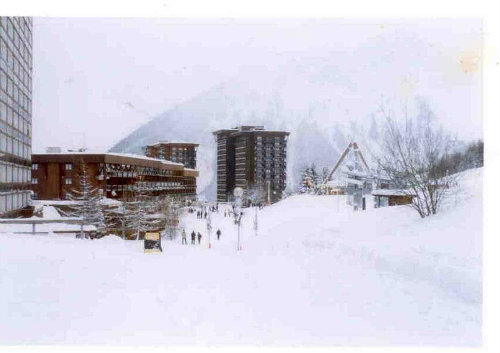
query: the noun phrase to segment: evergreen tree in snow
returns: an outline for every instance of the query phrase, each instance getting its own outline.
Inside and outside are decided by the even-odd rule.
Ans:
[[[67,198],[71,201],[73,201],[73,205],[70,206],[71,209],[68,215],[75,217],[81,217],[83,220],[83,225],[91,225],[96,227],[98,233],[101,234],[105,231],[105,219],[101,202],[102,196],[97,188],[91,185],[85,163],[81,162],[80,167],[79,180],[78,181],[79,188],[71,190],[71,192],[67,194]]]
[[[159,200],[151,195],[151,194],[144,182],[141,182],[136,185],[135,197],[133,201],[125,203],[125,215],[127,228],[134,230],[136,240],[139,240],[141,233],[150,231],[158,227],[160,221],[156,219],[152,219],[149,215],[154,214],[159,208]]]
[[[160,203],[161,212],[165,218],[164,226],[165,224],[165,230],[164,234],[170,239],[175,239],[179,232],[179,226],[180,210],[183,205],[182,199],[176,198],[173,194],[172,196],[168,196],[162,199]]]
[[[299,192],[302,193],[306,193],[310,194],[315,192],[317,183],[318,183],[319,177],[316,171],[314,164],[309,167],[304,168],[301,173],[301,181],[299,187]]]
[[[326,193],[326,190],[324,186],[323,187],[323,183],[325,183],[328,181],[327,179],[330,171],[329,171],[328,167],[323,167],[319,178],[319,182],[317,185],[317,194],[318,194],[322,195]]]
[[[311,184],[312,190],[315,194],[316,193],[318,192],[318,188],[321,183],[321,177],[319,173],[317,172],[315,164],[313,163],[310,168],[310,172],[312,181],[312,186]]]
[[[309,193],[311,186],[311,180],[310,171],[308,167],[305,168],[301,170],[301,180],[299,186],[299,192],[302,193]]]

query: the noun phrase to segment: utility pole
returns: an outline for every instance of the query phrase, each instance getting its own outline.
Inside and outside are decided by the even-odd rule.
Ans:
[[[258,234],[258,206],[255,206],[255,210],[254,225],[255,236],[259,235]]]
[[[210,250],[211,246],[211,232],[212,228],[211,219],[211,213],[209,210],[207,217],[207,222],[206,224],[208,236],[208,247]]]

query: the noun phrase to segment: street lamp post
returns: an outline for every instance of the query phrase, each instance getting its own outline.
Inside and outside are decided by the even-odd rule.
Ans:
[[[254,224],[255,236],[259,235],[258,234],[258,206],[255,206],[255,211]]]
[[[211,232],[212,228],[211,219],[211,212],[208,212],[207,219],[207,224],[206,224],[208,235],[208,247],[210,250],[211,246]]]
[[[233,193],[235,197],[235,206],[234,208],[235,218],[238,228],[238,238],[237,251],[241,251],[240,230],[242,213],[241,210],[242,199],[241,199],[243,195],[243,189],[239,187],[236,187],[233,192]]]

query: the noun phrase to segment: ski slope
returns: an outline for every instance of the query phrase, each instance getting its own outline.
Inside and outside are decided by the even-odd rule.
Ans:
[[[231,219],[223,216],[222,209],[212,216],[213,231],[209,250],[205,220],[196,219],[196,214],[185,215],[182,221],[188,235],[193,229],[203,233],[201,245],[181,245],[181,239],[163,242],[164,253],[144,255],[142,242],[126,241],[112,235],[96,241],[80,240],[52,234],[41,236],[0,233],[0,344],[76,344],[205,345],[209,344],[306,345],[433,345],[472,346],[481,344],[482,274],[482,168],[463,173],[458,194],[448,199],[441,214],[421,220],[416,212],[404,206],[353,212],[340,196],[295,196],[259,211],[259,227],[257,236],[253,228],[254,210],[246,208],[241,231],[242,251],[237,252],[237,229]],[[217,242],[215,232],[219,227],[223,233]]]

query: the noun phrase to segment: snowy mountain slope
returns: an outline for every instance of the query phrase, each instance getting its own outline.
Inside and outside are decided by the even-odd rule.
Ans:
[[[456,101],[469,102],[465,97],[472,97],[472,90],[478,79],[475,75],[460,75],[459,65],[456,64],[457,48],[452,49],[437,39],[425,40],[421,35],[422,28],[410,26],[405,30],[389,26],[357,46],[351,46],[345,42],[343,46],[327,47],[309,52],[279,52],[278,59],[266,66],[241,66],[238,75],[162,113],[116,144],[110,151],[129,152],[139,152],[142,146],[162,140],[189,140],[201,144],[198,157],[200,173],[198,192],[210,199],[215,196],[215,144],[211,131],[243,124],[259,124],[271,129],[284,129],[290,131],[288,183],[291,188],[297,186],[301,166],[314,162],[320,169],[325,166],[332,166],[350,141],[357,141],[368,160],[375,151],[372,142],[377,139],[378,131],[385,116],[380,110],[381,106],[397,115],[401,115],[402,106],[411,112],[414,96],[428,100],[437,117],[454,130],[455,117],[467,114],[467,109],[458,108]],[[459,85],[452,90],[444,89],[452,81]],[[471,105],[481,101],[474,98]]]
[[[449,198],[446,209],[436,216],[420,219],[416,212],[404,206],[353,212],[342,197],[301,195],[289,198],[260,211],[258,236],[253,231],[253,210],[246,208],[241,231],[242,251],[236,252],[237,230],[232,220],[220,212],[212,216],[214,231],[221,228],[223,237],[217,242],[213,233],[209,250],[206,222],[191,214],[183,216],[182,223],[189,235],[192,229],[204,235],[200,245],[181,245],[181,239],[163,242],[164,253],[144,255],[141,242],[125,241],[113,236],[93,241],[84,241],[55,235],[43,236],[0,234],[0,318],[0,343],[5,344],[103,343],[116,344],[167,345],[186,344],[343,345],[395,345],[468,346],[481,344],[482,169],[463,172],[460,196]]]
[[[281,110],[283,105],[277,97],[268,97],[257,88],[249,87],[241,81],[236,81],[223,84],[161,115],[136,131],[110,150],[115,151],[138,152],[142,146],[161,140],[181,139],[200,143],[198,158],[198,167],[200,174],[198,191],[211,198],[215,196],[215,155],[216,147],[212,131],[223,128],[229,128],[243,124],[265,125],[267,129],[283,129],[291,132],[289,147],[289,185],[295,185],[295,180],[304,164],[313,162],[321,166],[331,164],[332,155],[339,155],[338,148],[330,142],[316,123],[302,115],[292,118],[285,112]],[[300,136],[299,131],[305,135]]]

